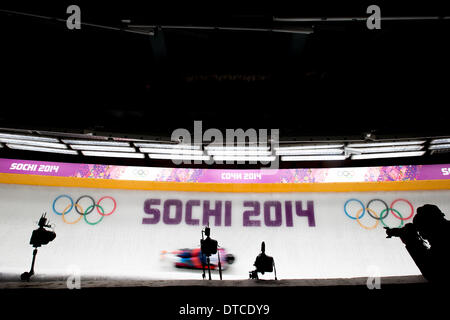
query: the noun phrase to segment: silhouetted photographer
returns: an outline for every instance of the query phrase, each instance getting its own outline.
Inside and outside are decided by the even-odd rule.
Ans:
[[[275,280],[277,280],[275,265],[273,257],[271,257],[265,254],[265,244],[266,243],[262,242],[261,247],[261,252],[256,258],[254,265],[257,268],[254,270],[249,272],[249,275],[250,279],[259,279],[258,276],[258,272],[262,274],[266,272],[271,272],[275,271]]]
[[[395,237],[399,237],[405,245],[409,253],[415,262],[422,274],[428,281],[436,283],[439,282],[450,282],[450,265],[449,261],[450,243],[450,221],[446,220],[444,215],[436,205],[427,204],[418,208],[412,223],[408,223],[402,228],[396,228],[394,229],[386,228],[387,238]]]
[[[29,281],[32,275],[34,275],[34,266],[37,253],[37,248],[43,245],[47,244],[55,239],[56,235],[52,230],[48,230],[45,228],[52,228],[48,223],[47,225],[46,212],[41,217],[38,223],[39,228],[34,230],[30,239],[30,244],[35,248],[33,251],[33,256],[31,268],[29,272],[24,272],[21,276],[21,280],[25,281]]]

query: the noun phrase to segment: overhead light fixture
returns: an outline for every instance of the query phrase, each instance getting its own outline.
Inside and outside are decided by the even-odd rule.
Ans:
[[[0,142],[13,144],[17,144],[33,146],[42,147],[56,148],[63,149],[67,149],[67,145],[60,143],[47,142],[37,141],[32,141],[16,139],[8,138],[0,138]]]
[[[204,148],[205,150],[210,151],[231,151],[229,152],[236,151],[267,151],[271,148],[268,146],[260,146],[262,145],[256,146],[223,146],[209,145]]]
[[[363,21],[367,21],[367,17],[306,17],[308,18],[300,17],[273,17],[273,21],[278,22],[325,22],[323,21],[331,22],[346,22]],[[380,17],[376,19],[387,21],[412,21],[419,20],[417,21],[424,20],[439,20],[446,19],[450,18],[446,16],[441,17],[441,16],[395,16],[391,17]]]
[[[333,149],[345,147],[344,146],[343,142],[339,144],[306,144],[296,145],[282,146],[274,148],[275,151],[282,150],[303,150],[308,149],[306,150],[315,149]]]
[[[430,150],[430,154],[432,155],[437,154],[449,153],[450,151],[450,144],[437,144],[435,145],[431,145],[427,148]]]
[[[437,150],[450,149],[450,144],[438,144],[436,145],[431,145],[427,148],[430,150]]]
[[[272,151],[263,150],[265,151],[257,150],[207,150],[208,155],[219,156],[234,156],[238,155],[245,156],[268,156],[272,155]]]
[[[63,139],[62,142],[73,145],[87,145],[106,146],[116,146],[127,147],[131,145],[127,142],[108,141],[82,140],[77,140]]]
[[[40,130],[36,132],[42,135],[49,136],[64,137],[70,139],[83,139],[96,140],[100,140],[105,141],[109,138],[105,136],[101,136],[93,135],[93,133],[70,133],[64,132],[44,131]]]
[[[197,150],[201,149],[201,146],[199,145],[178,144],[173,144],[153,143],[140,143],[134,142],[134,146],[138,147],[147,148],[161,148],[180,149],[190,149]]]
[[[365,143],[351,143],[347,144],[347,147],[353,148],[366,147],[372,147],[393,146],[399,146],[414,145],[423,144],[427,141],[423,140],[408,140],[404,141],[385,141],[381,142]]]
[[[449,153],[450,151],[450,149],[438,149],[436,150],[431,150],[430,153],[432,155],[438,154],[442,154]]]
[[[441,138],[439,139],[434,139],[430,141],[430,144],[443,144],[450,143],[450,138]]]
[[[203,151],[201,150],[187,149],[179,149],[151,148],[139,148],[140,151],[144,153],[159,154],[180,154],[199,155],[203,155]]]
[[[110,137],[115,141],[120,141],[131,142],[135,142],[146,141],[142,139],[133,138],[130,138],[126,137],[128,138],[116,137]]]
[[[301,150],[278,150],[276,151],[276,155],[336,155],[343,154],[345,150],[341,149],[305,149]]]
[[[101,151],[120,152],[135,152],[135,149],[132,147],[126,147],[108,146],[88,145],[70,145],[71,148],[77,150],[84,150]]]
[[[38,136],[24,135],[14,134],[4,133],[0,133],[0,138],[11,139],[27,140],[32,141],[36,141],[49,142],[58,143],[59,141],[58,139],[54,138],[42,137]]]
[[[43,147],[30,146],[26,145],[12,144],[6,144],[7,147],[11,149],[19,150],[32,151],[44,152],[53,153],[65,154],[76,155],[78,154],[78,152],[74,150],[62,149],[58,149]]]
[[[141,153],[137,153],[119,152],[112,152],[92,151],[81,151],[84,156],[104,157],[123,158],[141,158],[141,159],[145,157],[145,155]]]
[[[265,162],[270,162],[275,160],[277,158],[274,156],[213,156],[213,160],[216,161],[241,161],[245,162],[247,161],[252,162],[256,161]]]
[[[426,152],[424,151],[417,151],[413,152],[403,152],[383,153],[374,153],[368,154],[352,155],[351,158],[353,160],[374,159],[383,158],[387,158],[408,157],[414,157],[421,156]]]
[[[348,156],[346,155],[318,155],[314,156],[310,155],[311,156],[282,156],[281,159],[283,161],[335,161],[344,160],[348,158]]]
[[[148,157],[152,159],[171,160],[197,160],[206,161],[210,160],[210,156],[202,155],[191,155],[171,154],[148,154]]]
[[[236,31],[259,32],[279,32],[299,34],[310,34],[314,32],[313,28],[299,27],[289,27],[267,28],[256,27],[224,26],[203,26],[199,25],[197,26],[175,25],[131,25],[127,27],[132,30],[143,32],[154,32],[154,29],[175,29],[186,30],[184,29],[193,30],[212,30]]]
[[[373,153],[394,152],[419,151],[418,150],[423,150],[423,145],[408,145],[404,146],[400,146],[380,147],[356,148],[352,148],[350,147],[344,149],[349,153],[354,153],[358,154]]]

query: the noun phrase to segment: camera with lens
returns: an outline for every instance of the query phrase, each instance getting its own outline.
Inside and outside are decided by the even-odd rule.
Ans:
[[[258,272],[262,274],[266,272],[273,272],[273,267],[274,261],[272,257],[268,256],[263,256],[259,259],[260,260],[255,262],[254,266],[256,267],[256,270],[249,271],[249,278],[252,279],[259,279],[258,274]]]
[[[391,228],[385,227],[387,238],[398,237],[403,238],[401,239],[408,238],[418,238],[419,236],[417,230],[413,224],[412,223],[408,223],[402,228]]]
[[[30,271],[22,273],[20,278],[24,281],[30,281],[30,279],[34,274],[34,268],[36,257],[38,250],[37,248],[47,244],[55,239],[56,233],[52,230],[47,230],[47,228],[52,228],[52,226],[47,223],[46,212],[41,217],[38,223],[39,228],[33,231],[30,239],[30,243],[34,248],[33,253],[33,257]]]
[[[385,227],[387,238],[398,237],[400,237],[402,235],[402,231],[398,228],[389,228]]]
[[[47,223],[46,214],[43,214],[40,219],[38,223],[39,228],[34,230],[32,233],[30,240],[30,244],[34,247],[36,248],[45,245],[54,240],[56,236],[55,232],[51,230],[47,230],[46,228],[51,228],[51,226]]]
[[[268,256],[264,254],[265,255],[258,255],[255,261],[254,266],[256,267],[256,271],[261,273],[263,274],[266,272],[273,272],[273,267],[274,261],[273,257]]]
[[[261,252],[256,258],[254,265],[257,268],[254,270],[249,272],[249,278],[252,279],[258,279],[258,272],[262,274],[266,273],[267,272],[273,272],[275,269],[275,280],[277,280],[275,266],[274,258],[265,254],[265,244],[266,243],[262,242],[261,247]]]

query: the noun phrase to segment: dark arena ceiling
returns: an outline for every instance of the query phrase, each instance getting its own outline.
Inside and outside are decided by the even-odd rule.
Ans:
[[[193,130],[194,120],[202,120],[203,129],[279,129],[281,142],[354,141],[363,140],[371,134],[372,139],[426,139],[450,137],[449,125],[450,13],[441,1],[430,1],[414,4],[409,1],[299,1],[295,4],[259,3],[244,5],[236,2],[106,1],[1,1],[0,6],[0,32],[2,68],[0,74],[0,128],[4,131],[25,130],[30,134],[43,131],[113,137],[169,141],[172,131],[178,128]],[[381,29],[369,31],[363,18],[368,17],[367,7],[372,4],[379,5],[382,17],[394,18],[381,21]],[[81,10],[81,30],[69,30],[65,23],[67,6],[77,4]],[[44,158],[43,153],[17,152],[3,147],[1,157]],[[401,163],[449,161],[445,154],[435,158],[402,159]],[[61,156],[64,161],[87,161],[79,158]],[[325,164],[306,163],[311,166],[320,166]],[[296,162],[290,166],[306,166]],[[114,162],[127,160],[100,160]]]

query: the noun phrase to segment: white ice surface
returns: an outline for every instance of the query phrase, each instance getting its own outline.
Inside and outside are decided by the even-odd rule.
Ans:
[[[450,191],[351,193],[268,193],[263,194],[174,192],[48,187],[0,184],[0,278],[7,278],[28,271],[32,256],[32,248],[29,244],[30,236],[42,212],[46,211],[51,223],[55,225],[56,240],[39,249],[35,269],[36,275],[63,277],[76,272],[89,277],[111,277],[135,279],[199,279],[201,271],[175,269],[172,262],[161,259],[160,251],[198,247],[202,227],[186,225],[184,207],[182,222],[177,225],[165,225],[162,220],[156,225],[143,224],[142,219],[150,216],[144,213],[144,200],[152,198],[165,199],[179,199],[184,203],[192,199],[216,201],[232,201],[232,227],[216,227],[211,219],[212,238],[217,239],[220,245],[236,257],[236,261],[224,273],[224,279],[246,279],[260,248],[261,241],[265,241],[268,254],[275,258],[278,279],[307,279],[346,278],[371,276],[375,267],[380,276],[397,276],[416,275],[421,274],[399,239],[386,239],[382,225],[373,230],[365,230],[344,214],[343,207],[346,199],[359,198],[365,203],[371,199],[380,198],[390,204],[395,198],[407,198],[416,208],[426,203],[437,204],[443,212],[450,212]],[[86,194],[97,200],[106,195],[113,196],[117,202],[117,209],[112,215],[104,218],[102,222],[94,226],[89,225],[82,220],[74,225],[65,224],[60,216],[53,213],[52,202],[60,194],[69,194],[75,199]],[[261,227],[244,227],[242,215],[244,210],[243,201],[260,201],[262,211],[264,201],[283,201],[282,225],[278,227],[264,227],[264,213],[254,219],[261,221]],[[302,200],[304,209],[307,201],[314,201],[316,227],[309,227],[306,218],[296,216],[294,205],[293,227],[286,227],[284,201],[296,201]],[[202,218],[202,206],[193,208],[193,218]],[[360,222],[370,225],[375,221],[366,215]],[[405,204],[399,203],[397,208],[405,214],[409,210]],[[385,222],[394,226],[399,222],[390,216]],[[68,220],[75,219],[78,215],[73,211],[66,216]],[[111,203],[104,201],[105,211],[110,211]],[[63,210],[64,205],[63,201],[57,203],[57,210]],[[95,212],[88,217],[93,220],[99,217]],[[274,274],[265,274],[263,278],[272,279]],[[219,277],[215,271],[212,277]],[[81,204],[86,206],[89,200]]]

